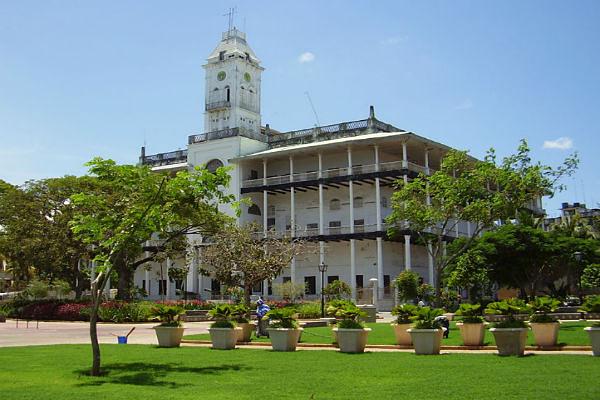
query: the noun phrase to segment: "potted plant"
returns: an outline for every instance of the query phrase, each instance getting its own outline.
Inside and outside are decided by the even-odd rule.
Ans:
[[[560,305],[560,301],[546,296],[542,297],[537,297],[528,304],[532,313],[529,319],[529,324],[532,330],[536,345],[542,347],[547,347],[556,346],[559,328],[559,322],[556,318],[548,314],[555,311]]]
[[[443,310],[441,309],[426,307],[421,307],[416,311],[416,315],[411,318],[414,322],[414,326],[407,330],[411,336],[415,354],[425,354],[423,355],[439,354],[443,332],[440,322],[435,318],[443,314]]]
[[[586,312],[586,319],[600,319],[600,295],[591,295],[586,297],[581,307],[581,311]]]
[[[393,308],[391,312],[397,318],[391,325],[394,330],[396,345],[408,346],[412,345],[411,335],[406,331],[411,327],[413,322],[411,318],[415,316],[419,307],[411,304],[403,304]]]
[[[359,308],[353,304],[351,305],[347,305],[336,312],[336,317],[342,318],[337,324],[337,328],[333,329],[337,336],[337,341],[341,352],[346,353],[363,353],[367,343],[368,334],[372,330],[369,328],[365,328],[363,323],[359,319],[367,315]]]
[[[460,322],[456,323],[459,329],[463,340],[463,345],[468,346],[482,346],[483,344],[485,329],[485,325],[480,304],[472,304],[462,303],[456,313],[460,318]]]
[[[592,347],[592,351],[594,356],[600,356],[600,321],[597,321],[590,327],[583,328],[588,333]]]
[[[179,347],[183,336],[184,331],[183,324],[180,318],[185,312],[183,308],[178,306],[161,304],[157,304],[151,311],[152,316],[157,318],[162,322],[153,328],[155,330],[159,347]]]
[[[238,333],[242,328],[236,328],[236,324],[233,320],[234,316],[234,306],[227,304],[219,304],[209,311],[209,315],[215,320],[208,329],[211,339],[213,349],[218,349],[225,350],[234,349],[238,338]]]
[[[255,326],[248,317],[250,312],[249,308],[243,304],[239,304],[234,307],[233,312],[233,316],[237,325],[241,329],[237,330],[238,334],[237,343],[245,342],[250,342],[252,333],[254,330]]]
[[[490,331],[494,336],[499,355],[514,355],[523,356],[527,337],[527,326],[524,321],[516,319],[516,315],[522,313],[526,310],[526,305],[523,301],[516,299],[508,299],[502,301],[489,303],[485,311],[486,313],[504,316],[504,319],[494,324]]]
[[[273,321],[267,329],[272,346],[274,351],[295,351],[302,330],[299,326],[297,319],[297,314],[295,310],[290,308],[271,309],[263,318],[267,318]]]
[[[331,322],[331,324],[334,328],[337,324],[337,320],[342,318],[336,316],[338,312],[346,307],[355,305],[351,300],[335,299],[329,302],[326,309],[326,314],[330,317],[336,318],[336,320]],[[338,341],[337,334],[337,329],[332,329],[333,344],[337,345]]]

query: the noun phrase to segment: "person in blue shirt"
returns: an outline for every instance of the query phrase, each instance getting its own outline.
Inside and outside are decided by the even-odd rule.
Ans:
[[[257,313],[257,326],[256,335],[257,337],[264,336],[268,337],[267,329],[269,322],[268,318],[262,319],[268,313],[266,312],[270,311],[270,307],[265,303],[263,299],[259,297],[256,304],[257,304],[256,315]]]

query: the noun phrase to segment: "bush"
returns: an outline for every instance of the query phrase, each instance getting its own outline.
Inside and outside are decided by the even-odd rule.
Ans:
[[[482,323],[483,319],[481,305],[479,304],[469,304],[465,303],[460,305],[459,309],[457,310],[456,315],[459,315],[462,322],[467,324],[470,323]]]
[[[418,311],[419,307],[414,305],[408,304],[405,304],[397,306],[392,309],[391,314],[397,316],[396,321],[397,324],[406,324],[412,322],[412,317],[416,316]]]
[[[275,295],[280,296],[286,301],[293,303],[298,299],[305,295],[306,287],[305,283],[297,284],[289,281],[281,284],[275,284],[273,287],[273,291]]]
[[[147,302],[131,302],[111,301],[109,302],[105,302],[100,305],[98,312],[99,319],[104,322],[112,322],[116,323],[131,322],[145,322],[150,320],[152,316],[153,303]]]
[[[335,280],[329,284],[323,289],[323,293],[327,300],[328,301],[336,299],[340,299],[349,298],[352,293],[351,287],[345,282],[339,280]]]
[[[398,291],[398,299],[403,302],[414,302],[418,294],[419,279],[419,275],[412,271],[406,270],[401,272],[395,280],[395,285]]]
[[[491,314],[502,315],[506,317],[505,320],[498,322],[494,325],[497,328],[525,328],[526,326],[525,322],[518,320],[514,317],[518,314],[528,312],[528,308],[525,302],[519,299],[507,299],[502,301],[490,303],[485,310],[486,313]]]
[[[299,326],[297,320],[297,315],[296,311],[292,308],[283,308],[279,309],[270,310],[265,316],[274,321],[270,326],[274,328],[278,328],[297,329]]]
[[[84,321],[89,319],[89,314],[86,319],[86,316],[82,312],[83,308],[88,308],[88,304],[78,303],[65,303],[57,306],[55,310],[55,316],[57,320],[72,321]]]
[[[443,310],[442,309],[426,307],[417,308],[416,315],[411,318],[415,323],[414,326],[415,329],[439,329],[441,326],[441,322],[435,318],[443,314]]]
[[[582,288],[600,288],[600,264],[591,264],[586,266],[584,270],[581,278],[582,282]]]
[[[304,319],[312,319],[321,317],[321,308],[320,303],[316,302],[308,302],[304,303],[298,304],[296,308],[299,318]]]
[[[459,296],[459,292],[452,290],[446,290],[441,291],[439,298],[436,299],[436,304],[440,306],[448,312],[455,312],[459,307],[459,301],[458,303]]]
[[[593,295],[591,296],[587,296],[581,308],[582,310],[587,312],[590,313],[600,313],[600,295]]]

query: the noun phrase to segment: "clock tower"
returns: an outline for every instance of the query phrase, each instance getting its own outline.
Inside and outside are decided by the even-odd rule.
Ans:
[[[235,27],[222,34],[222,39],[216,48],[209,56],[206,63],[203,67],[206,72],[205,107],[204,132],[212,132],[230,128],[239,128],[240,132],[259,133],[261,124],[260,109],[261,72],[265,69],[260,66],[260,61],[246,42],[246,35]]]

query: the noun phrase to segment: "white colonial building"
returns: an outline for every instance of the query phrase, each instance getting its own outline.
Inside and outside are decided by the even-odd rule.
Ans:
[[[450,148],[444,145],[377,120],[372,107],[367,119],[289,132],[280,132],[261,125],[260,103],[262,67],[259,60],[247,44],[245,34],[235,29],[224,33],[221,41],[208,58],[206,65],[205,114],[204,133],[189,136],[187,150],[146,156],[143,148],[140,161],[158,170],[174,171],[204,164],[210,169],[223,165],[233,166],[230,190],[237,198],[248,197],[253,204],[243,210],[239,223],[254,221],[263,227],[265,236],[274,228],[275,234],[306,238],[319,243],[319,253],[296,259],[274,282],[266,282],[255,291],[269,297],[272,284],[289,280],[306,284],[308,297],[321,292],[318,264],[328,265],[326,283],[339,278],[350,284],[357,299],[361,298],[373,278],[377,279],[378,297],[383,302],[392,298],[391,282],[403,270],[412,269],[423,277],[425,282],[433,282],[433,262],[424,246],[415,244],[416,234],[406,229],[393,239],[387,236],[385,218],[391,211],[392,183],[398,179],[410,180],[420,173],[428,174],[438,168],[442,157]],[[163,294],[174,299],[176,287],[182,282],[168,282],[168,268],[189,263],[187,290],[203,298],[214,296],[219,289],[218,281],[198,274],[196,254],[186,260],[168,260],[163,264],[140,269],[135,276],[135,284],[149,291],[149,297],[156,298]],[[450,238],[469,233],[473,227],[467,222],[462,222],[446,235]],[[197,251],[202,251],[198,238],[193,238]]]

